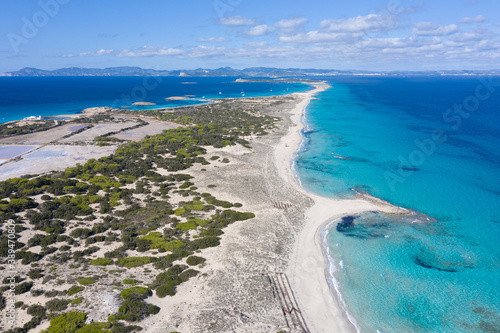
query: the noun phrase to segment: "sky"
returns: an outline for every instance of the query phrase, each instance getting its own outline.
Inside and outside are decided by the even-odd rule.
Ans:
[[[251,67],[309,68],[347,70],[352,69],[382,71],[409,70],[500,69],[500,1],[494,0],[293,0],[60,0],[5,0],[0,2],[0,73],[33,67],[49,70],[67,67],[102,68],[120,66],[136,66],[161,70],[230,67],[240,69]]]

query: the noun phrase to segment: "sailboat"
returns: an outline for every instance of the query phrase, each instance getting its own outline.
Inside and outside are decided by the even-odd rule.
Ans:
[[[241,93],[244,98],[245,94],[243,90],[243,88],[241,92]]]

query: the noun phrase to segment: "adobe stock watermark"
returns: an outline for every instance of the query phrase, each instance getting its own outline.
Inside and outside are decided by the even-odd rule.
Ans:
[[[16,267],[16,257],[15,253],[16,249],[16,239],[15,220],[9,219],[6,224],[7,230],[7,244],[5,244],[7,247],[7,264],[3,271],[5,275],[4,279],[7,283],[7,288],[4,292],[5,304],[5,317],[0,319],[0,328],[4,329],[8,326],[13,327],[16,322],[16,311],[15,307],[16,299],[16,281],[15,277],[18,273]]]
[[[229,11],[230,12],[234,10],[235,8],[243,3],[243,0],[214,0],[213,2],[213,6],[219,17],[220,18],[221,18],[226,15],[224,14]]]
[[[403,183],[421,166],[427,161],[427,159],[435,153],[438,145],[446,142],[449,138],[447,134],[457,132],[461,127],[464,121],[470,118],[479,108],[483,102],[490,98],[500,86],[500,82],[493,82],[493,76],[481,77],[473,93],[464,98],[462,102],[458,104],[454,104],[452,108],[447,109],[442,116],[443,122],[449,127],[448,131],[441,127],[435,128],[427,138],[414,140],[415,149],[406,156],[401,155],[397,158],[400,162],[398,172],[387,171],[383,174],[392,192],[396,191],[396,186]]]
[[[37,2],[40,10],[36,12],[30,17],[23,16],[21,19],[22,23],[20,33],[10,32],[6,35],[15,54],[20,52],[20,46],[27,43],[38,35],[39,31],[49,23],[51,18],[54,18],[60,11],[61,5],[66,5],[72,0],[41,0]]]
[[[119,108],[123,106],[128,106],[132,105],[137,102],[145,101],[148,95],[148,93],[154,90],[162,83],[163,79],[159,76],[150,76],[152,75],[144,77],[141,84],[133,87],[129,93],[125,93],[121,94],[120,98],[113,101],[111,105],[112,108]]]

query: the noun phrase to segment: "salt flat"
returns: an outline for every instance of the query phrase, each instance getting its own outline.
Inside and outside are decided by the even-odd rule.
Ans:
[[[54,170],[63,170],[67,167],[71,167],[76,165],[76,163],[84,163],[91,158],[98,158],[112,154],[116,150],[116,146],[106,146],[102,147],[94,146],[73,146],[55,145],[53,146],[46,146],[34,152],[27,154],[20,160],[12,163],[8,163],[0,166],[0,180],[5,180],[9,178],[18,177],[27,174],[38,174],[48,172]]]
[[[144,119],[150,124],[137,128],[119,133],[112,136],[119,139],[124,140],[139,141],[143,139],[147,135],[154,135],[162,133],[163,129],[164,130],[175,128],[180,126],[179,125],[167,122],[159,121],[158,120]]]
[[[125,122],[121,122],[117,123],[113,122],[101,123],[96,124],[91,128],[66,138],[59,140],[60,143],[71,143],[81,141],[93,140],[95,137],[107,134],[111,132],[115,132],[123,130],[125,128],[131,127],[137,125],[137,122],[133,121],[127,121]]]
[[[39,146],[28,145],[26,146],[0,146],[0,160],[7,160],[13,158],[14,158],[38,147]]]

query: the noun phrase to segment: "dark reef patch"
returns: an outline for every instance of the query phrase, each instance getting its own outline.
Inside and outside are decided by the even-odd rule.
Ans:
[[[470,269],[475,267],[474,263],[461,260],[457,258],[452,258],[458,260],[445,260],[442,256],[430,251],[426,250],[421,250],[421,252],[413,258],[414,263],[428,269],[433,269],[444,272],[459,272],[464,270],[468,268]]]
[[[351,230],[355,227],[354,221],[356,217],[352,216],[344,216],[338,224],[337,223],[336,230],[339,232],[345,232]]]
[[[358,216],[344,216],[338,224],[337,222],[336,230],[346,236],[361,239],[371,239],[385,237],[387,228],[391,227],[389,223],[375,219],[369,219],[367,220]],[[378,213],[370,213],[376,216],[378,216]],[[358,223],[354,223],[356,219]]]
[[[405,166],[400,168],[403,170],[408,171],[420,171],[420,169],[416,167],[410,166]]]

